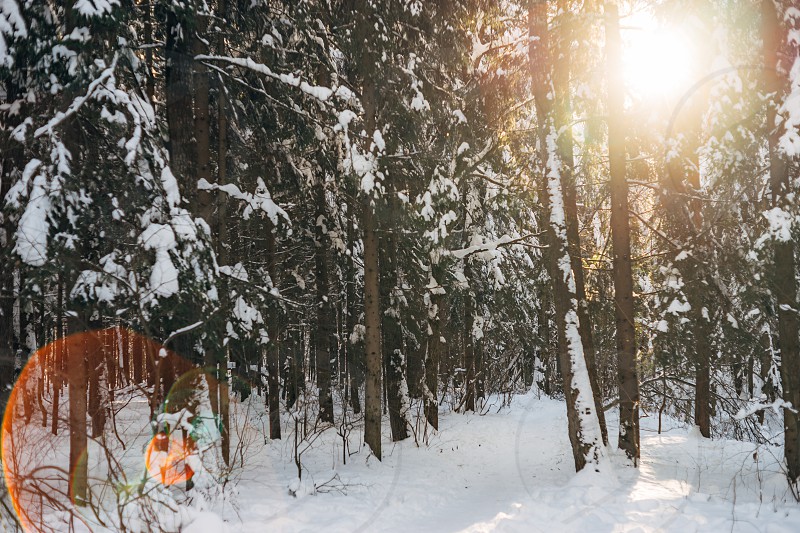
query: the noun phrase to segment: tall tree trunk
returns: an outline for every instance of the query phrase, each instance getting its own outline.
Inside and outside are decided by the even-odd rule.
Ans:
[[[464,408],[465,412],[475,412],[475,383],[476,379],[475,356],[475,339],[473,332],[475,313],[474,295],[472,293],[471,288],[467,288],[464,293],[464,317],[463,321],[464,327],[463,335],[464,351],[464,368],[466,369],[464,385],[465,389]],[[465,261],[465,270],[469,270],[466,259]],[[472,276],[467,275],[468,280],[473,281]]]
[[[444,278],[444,273],[438,264],[438,258],[431,261],[431,274],[429,286],[428,324],[430,329],[427,338],[427,346],[425,363],[424,367],[425,375],[424,399],[426,420],[434,429],[438,430],[438,402],[439,370],[443,345],[442,340],[442,318],[444,314],[444,300],[443,296],[444,290],[440,284],[440,280]]]
[[[14,254],[8,254],[6,261],[0,262],[0,412],[4,412],[6,404],[9,399],[15,376],[15,346],[13,340],[15,336],[15,277]],[[3,135],[0,149],[3,155],[0,159],[0,198],[6,198],[12,184],[17,179],[16,175],[23,166],[24,146],[7,135]],[[13,225],[7,214],[0,210],[0,249],[10,250],[13,245],[12,236],[14,232]],[[4,76],[3,87],[5,95],[4,103],[10,103],[18,100],[22,93],[13,76]],[[4,117],[4,129],[8,131],[17,126],[24,112],[18,117]],[[16,68],[24,67],[18,63]]]
[[[616,4],[609,3],[605,5],[606,23],[606,50],[608,66],[608,101],[607,106],[611,201],[611,228],[613,248],[614,290],[619,399],[620,411],[619,438],[618,445],[637,466],[640,457],[639,436],[639,388],[636,357],[636,334],[635,330],[629,211],[628,204],[628,185],[626,175],[626,158],[624,108],[624,89],[621,70],[621,43],[619,27],[619,14]]]
[[[359,388],[363,380],[364,369],[363,371],[364,360],[363,339],[350,337],[354,332],[357,324],[356,293],[356,270],[355,259],[356,255],[355,240],[355,204],[350,204],[348,208],[348,248],[350,255],[347,260],[346,299],[346,329],[343,341],[346,347],[349,387],[349,401],[354,414],[359,414],[361,410],[361,403],[359,397]]]
[[[567,235],[571,265],[575,280],[578,307],[579,329],[590,379],[595,405],[604,445],[608,445],[608,435],[603,406],[602,391],[599,384],[592,324],[586,293],[582,259],[577,202],[573,136],[572,135],[572,116],[570,98],[570,76],[571,62],[570,49],[573,38],[572,20],[565,20],[562,25],[559,42],[556,48],[558,56],[554,62],[553,82],[555,91],[555,127],[560,133],[558,141],[559,156],[562,163],[561,173],[563,188]],[[565,3],[561,0],[559,4]]]
[[[320,419],[324,422],[334,423],[333,409],[333,401],[331,391],[331,362],[332,348],[335,344],[335,316],[330,292],[328,254],[328,237],[324,227],[327,223],[326,193],[323,178],[320,176],[320,182],[315,185],[316,222],[315,229],[316,233],[315,262],[317,320],[314,338],[316,361],[316,375],[319,392]]]
[[[63,386],[63,372],[65,358],[64,349],[64,296],[63,273],[59,272],[57,276],[57,295],[54,340],[55,344],[53,368],[52,387],[53,391],[51,427],[51,433],[57,436],[60,414],[60,406],[61,394]]]
[[[202,61],[194,61],[194,136],[196,144],[196,176],[191,184],[196,192],[196,205],[193,210],[201,216],[212,229],[216,229],[216,221],[214,217],[214,207],[210,190],[197,190],[197,182],[202,179],[208,182],[212,181],[210,131],[209,78],[209,70]],[[197,16],[198,24],[196,32],[192,37],[193,51],[195,55],[208,54],[208,47],[205,40],[208,23],[208,16]]]
[[[550,395],[555,392],[554,359],[552,352],[552,337],[549,313],[551,306],[551,287],[542,285],[538,292],[539,310],[538,308],[537,338],[538,358],[543,370],[542,382],[538,384],[546,395]],[[548,224],[545,219],[543,212],[538,227],[545,230],[544,238],[549,241],[549,236],[546,230]],[[542,253],[542,258],[545,265],[549,265],[549,249],[544,249]],[[546,194],[542,191],[540,198],[546,198]]]
[[[87,411],[92,423],[91,426],[91,432],[92,438],[97,438],[101,436],[104,424],[103,409],[100,387],[100,376],[101,372],[100,353],[89,352],[86,359],[88,383],[88,400]]]
[[[270,439],[281,439],[280,408],[280,383],[279,379],[280,363],[280,319],[277,305],[271,310],[268,325],[269,343],[266,348],[267,378],[268,390],[267,394],[270,426]],[[269,264],[269,272],[273,288],[278,286],[278,263],[276,237],[275,233],[277,229],[268,221],[267,226],[267,252]]]
[[[398,271],[396,242],[394,235],[388,234],[382,240],[379,259],[382,270],[379,281],[380,285],[382,308],[382,342],[383,360],[386,371],[386,391],[392,440],[399,441],[408,438],[408,389],[405,374],[405,361],[403,331],[400,319],[401,313],[400,305],[396,300],[394,292],[398,289]],[[393,209],[392,203],[390,199],[390,209]]]
[[[376,213],[377,205],[371,194],[363,194],[362,221],[361,219],[364,261],[364,314],[366,371],[365,382],[365,419],[364,440],[376,457],[381,460],[381,414],[382,368],[379,262],[379,244]],[[368,15],[372,13],[374,8],[367,0],[361,0],[355,3],[354,12],[361,15],[356,24],[356,42],[360,49],[359,73],[362,84],[362,104],[364,111],[364,131],[374,132],[376,128],[377,95],[372,70],[376,65],[371,51],[374,32],[370,24]]]
[[[794,244],[793,239],[781,240],[776,238],[773,243],[774,249],[772,284],[777,306],[780,353],[780,371],[784,401],[793,407],[784,407],[784,449],[788,480],[797,497],[800,492],[800,417],[796,410],[800,403],[800,321],[798,317],[798,294]],[[770,186],[773,208],[789,211],[794,193],[790,166],[792,162],[779,145],[784,124],[778,122],[778,108],[786,97],[788,86],[788,65],[782,64],[780,57],[784,53],[786,29],[782,27],[783,13],[777,12],[774,0],[762,0],[762,34],[764,50],[764,90],[770,97],[767,110]],[[791,58],[797,54],[786,54]]]
[[[364,298],[366,367],[365,386],[365,440],[376,457],[381,459],[381,395],[382,389],[381,334],[379,271],[379,247],[374,209],[370,200],[366,198],[362,214],[362,221],[364,256]]]
[[[287,361],[287,372],[288,376],[287,397],[286,401],[287,405],[287,409],[292,409],[299,398],[300,392],[303,388],[304,364],[304,348],[302,338],[302,330],[290,332],[287,336],[287,340],[289,345],[287,350],[289,354]]]
[[[706,275],[700,258],[707,257],[707,248],[703,234],[703,220],[700,202],[696,199],[685,201],[687,195],[697,196],[700,188],[698,147],[698,130],[701,117],[690,109],[681,115],[692,115],[696,120],[678,120],[678,128],[682,135],[679,146],[672,151],[676,154],[667,162],[668,178],[665,184],[666,209],[673,221],[673,230],[679,242],[691,243],[692,255],[688,260],[678,263],[678,255],[684,253],[681,248],[674,250],[672,261],[685,266],[681,269],[686,283],[684,293],[690,307],[689,314],[693,338],[687,349],[687,356],[695,371],[694,421],[703,437],[710,437],[710,420],[711,400],[710,389],[711,335],[708,286],[704,279]]]
[[[221,450],[223,459],[226,465],[231,466],[230,454],[231,444],[230,413],[230,383],[228,375],[227,364],[228,357],[225,357],[220,365],[219,396],[219,414],[221,429]]]
[[[709,308],[706,304],[708,288],[702,283],[702,266],[692,264],[689,269],[692,284],[687,292],[687,300],[691,308],[690,312],[693,332],[692,357],[695,367],[695,393],[694,420],[701,434],[706,438],[710,438],[711,402],[711,381],[710,377],[711,359],[711,347],[710,343],[711,329]]]
[[[529,0],[529,56],[534,97],[536,107],[540,150],[539,155],[544,167],[548,205],[549,231],[549,241],[552,247],[550,264],[559,344],[559,355],[567,405],[568,430],[576,471],[582,470],[588,462],[598,468],[604,457],[603,439],[594,405],[594,398],[579,330],[578,307],[574,274],[571,267],[564,206],[561,171],[562,166],[558,156],[558,135],[555,128],[551,75],[553,66],[550,48],[547,15],[547,4],[536,0]]]
[[[478,311],[477,300],[479,291],[475,289],[479,281],[479,274],[473,257],[468,256],[463,259],[463,270],[467,283],[463,293],[463,347],[464,353],[463,366],[466,370],[464,386],[464,412],[475,412],[480,369],[478,362],[479,357],[478,346],[479,337],[476,333],[476,320]],[[474,244],[471,240],[477,228],[481,228],[484,223],[482,204],[484,198],[483,189],[480,185],[470,184],[465,189],[463,197],[464,227],[462,245],[466,247]]]
[[[87,356],[88,348],[87,343],[88,335],[82,335],[79,342],[74,340],[67,345],[69,404],[69,426],[70,444],[69,449],[71,481],[70,490],[70,497],[75,504],[81,506],[86,505],[87,499],[88,477],[88,463],[86,455],[88,442],[87,425]],[[71,333],[80,332],[80,328],[73,317],[69,327]]]
[[[227,377],[227,353],[225,349],[212,349],[211,360],[207,362],[211,369],[215,379],[213,385],[209,387],[209,394],[212,400],[211,405],[214,415],[218,414],[222,428],[222,443],[223,457],[226,463],[230,465],[230,428],[229,405],[230,386]],[[221,186],[227,184],[228,127],[226,88],[221,77],[217,76],[218,83],[217,104],[217,184]],[[219,264],[226,265],[230,264],[227,210],[227,198],[225,194],[216,193],[217,212],[211,227],[215,229],[218,237],[216,251]],[[226,20],[228,16],[228,5],[226,0],[219,0],[217,6],[217,17],[222,20]],[[217,35],[216,47],[218,55],[225,55],[226,51],[224,35],[220,31]],[[223,283],[223,292],[228,293],[227,289]]]
[[[688,261],[684,261],[685,287],[684,292],[690,307],[692,341],[689,347],[689,357],[695,368],[695,390],[694,421],[703,437],[710,437],[711,403],[711,388],[710,369],[712,364],[711,325],[711,312],[716,306],[710,293],[712,280],[705,264],[713,260],[707,234],[709,228],[704,223],[699,153],[701,146],[703,114],[708,98],[709,85],[705,84],[682,100],[674,125],[679,135],[667,163],[669,178],[666,191],[676,197],[668,206],[672,217],[678,217],[675,230],[678,240],[691,243],[692,253]],[[697,72],[705,72],[710,66],[713,58],[709,49],[705,53],[701,52],[696,62],[702,68]],[[704,37],[701,22],[702,13],[694,13],[697,20],[693,26],[697,43]],[[675,250],[674,263],[679,264],[676,256],[684,250]]]
[[[167,14],[166,39],[165,53],[166,57],[165,80],[166,111],[169,136],[170,168],[180,184],[181,193],[193,206],[196,195],[196,182],[195,167],[196,155],[194,138],[194,119],[193,104],[192,63],[189,31],[192,25],[183,11],[177,13],[175,7],[170,7]]]
[[[87,446],[88,442],[87,421],[87,335],[82,335],[79,342],[75,341],[68,344],[65,356],[68,375],[69,415],[69,471],[71,475],[70,498],[78,506],[85,506],[87,502],[88,484],[88,467]],[[80,164],[80,154],[74,143],[76,133],[73,121],[67,121],[65,133],[67,147],[71,154],[73,168]],[[68,0],[65,7],[66,33],[70,34],[76,26],[76,14],[74,8],[74,0]],[[81,322],[86,323],[86,316],[73,316],[68,319],[67,332],[73,334],[82,330]],[[71,287],[68,274],[64,280],[65,287]],[[20,321],[26,314],[20,308]],[[69,101],[71,95],[65,94],[65,100]],[[21,336],[25,327],[21,322]]]
[[[151,105],[155,105],[155,78],[153,66],[153,26],[152,21],[153,17],[152,8],[153,2],[149,0],[140,0],[140,7],[143,11],[144,25],[144,36],[143,34],[144,43],[148,46],[145,50],[146,93],[149,101]]]

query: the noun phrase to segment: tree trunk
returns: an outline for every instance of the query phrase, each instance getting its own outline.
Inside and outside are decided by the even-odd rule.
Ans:
[[[315,184],[316,220],[315,230],[316,234],[315,261],[317,320],[314,337],[316,360],[316,375],[319,394],[320,419],[324,422],[333,423],[334,419],[333,410],[333,401],[331,391],[331,360],[332,348],[335,344],[335,318],[330,291],[329,278],[328,251],[329,250],[327,233],[323,227],[327,222],[326,194],[324,183]]]
[[[379,240],[377,230],[377,219],[376,214],[377,204],[370,194],[363,194],[362,221],[361,219],[364,261],[364,314],[366,371],[365,382],[365,419],[364,440],[376,457],[381,460],[381,409],[382,375],[381,341]],[[359,73],[362,84],[362,104],[364,111],[364,131],[375,132],[377,96],[372,70],[376,66],[370,50],[374,32],[367,17],[374,9],[367,0],[361,0],[355,4],[354,12],[362,14],[356,24],[356,42],[360,49]]]
[[[221,450],[223,459],[226,465],[231,466],[230,455],[231,441],[230,418],[230,385],[227,368],[227,362],[228,358],[226,357],[221,365],[220,372],[220,378],[218,387],[219,399],[219,415],[221,430]]]
[[[213,347],[211,357],[207,362],[215,379],[212,379],[213,385],[209,387],[213,415],[218,415],[222,429],[222,439],[221,446],[225,463],[230,465],[230,434],[229,401],[230,388],[227,376],[227,350]],[[221,186],[227,184],[228,125],[226,92],[222,79],[218,75],[217,114],[217,184]],[[229,262],[229,240],[227,218],[227,199],[225,194],[216,193],[217,211],[212,228],[216,228],[218,237],[216,251],[219,263],[226,266]],[[224,21],[228,15],[226,0],[219,0],[217,7],[217,17]],[[222,33],[218,33],[216,46],[218,55],[225,55],[225,40]],[[228,293],[227,288],[223,286],[223,292]]]
[[[194,122],[192,85],[192,66],[189,29],[191,25],[184,15],[177,15],[174,8],[170,8],[167,14],[166,39],[165,53],[166,57],[165,82],[166,109],[169,137],[170,167],[180,185],[182,195],[194,205],[196,189],[195,165],[196,157],[194,137]]]
[[[576,471],[580,471],[588,462],[598,468],[604,457],[603,441],[597,415],[594,411],[594,398],[578,325],[578,303],[573,272],[571,266],[560,171],[562,167],[558,155],[558,136],[554,125],[551,76],[552,67],[547,16],[547,4],[534,0],[529,2],[529,56],[534,97],[536,107],[540,150],[539,156],[543,164],[546,186],[549,224],[548,235],[551,246],[550,274],[552,278],[560,361],[567,407],[568,432],[571,444]]]
[[[464,329],[463,333],[464,343],[464,367],[466,371],[464,383],[465,390],[464,407],[465,412],[475,412],[475,383],[476,379],[475,358],[475,340],[473,332],[475,313],[474,297],[469,287],[464,294]],[[469,270],[467,264],[465,259],[465,270]],[[466,279],[473,281],[472,277],[468,275]]]
[[[144,36],[143,34],[144,43],[148,46],[145,50],[146,93],[150,103],[155,106],[155,79],[153,65],[153,46],[152,3],[150,0],[140,0],[140,6],[143,10],[144,24]]]
[[[57,302],[55,322],[54,342],[55,342],[52,383],[53,395],[52,405],[51,433],[57,436],[60,414],[60,406],[61,394],[63,386],[63,378],[62,371],[64,367],[65,356],[64,351],[64,296],[63,275],[60,271],[57,276]]]
[[[100,437],[104,428],[105,417],[103,415],[104,407],[101,399],[100,380],[100,376],[102,369],[100,360],[102,353],[97,353],[93,351],[88,353],[86,359],[88,383],[88,414],[91,420],[91,432],[92,438],[96,438]]]
[[[674,233],[678,241],[689,243],[693,250],[692,256],[683,262],[682,272],[685,280],[684,294],[690,307],[689,314],[692,332],[691,342],[687,347],[687,358],[694,367],[695,379],[694,421],[700,432],[706,438],[710,437],[710,417],[711,405],[710,382],[711,349],[710,340],[711,331],[708,286],[705,282],[705,272],[700,258],[708,256],[705,243],[701,203],[697,200],[685,201],[686,194],[697,195],[700,188],[698,146],[697,129],[701,116],[697,113],[695,124],[691,125],[690,121],[678,121],[679,130],[683,135],[679,147],[675,148],[676,155],[667,162],[668,178],[665,189],[668,198],[665,204],[668,212],[674,220]],[[677,263],[677,256],[684,251],[680,248],[674,250],[673,261]],[[690,111],[684,115],[696,115]]]
[[[773,290],[776,299],[778,319],[778,333],[780,349],[780,371],[784,401],[793,408],[783,408],[784,422],[785,457],[788,479],[796,496],[800,493],[800,417],[795,410],[800,404],[800,323],[798,319],[797,280],[793,239],[781,240],[776,238],[773,243],[774,249],[774,260],[772,276]],[[788,86],[788,65],[781,64],[780,57],[784,51],[786,30],[781,27],[782,13],[777,13],[774,0],[762,0],[762,35],[764,47],[764,90],[773,97],[768,103],[767,111],[770,187],[773,208],[780,208],[786,212],[791,209],[794,193],[789,159],[779,145],[783,127],[778,124],[778,108],[786,97]]]
[[[558,141],[559,156],[562,163],[561,177],[563,186],[567,236],[572,270],[574,274],[578,307],[579,329],[597,413],[604,445],[608,445],[608,435],[603,406],[603,399],[598,377],[592,323],[586,293],[582,259],[577,202],[573,136],[571,127],[572,119],[569,84],[571,63],[570,50],[572,39],[572,25],[567,20],[562,26],[559,44],[557,48],[559,56],[554,63],[553,81],[555,92],[555,127],[560,133]]]
[[[194,136],[196,144],[196,175],[191,186],[196,192],[196,204],[193,210],[202,217],[211,228],[215,228],[214,207],[210,190],[197,190],[197,182],[202,179],[208,182],[212,181],[211,162],[210,129],[209,85],[209,75],[208,68],[200,61],[194,61]],[[208,16],[197,16],[198,24],[197,33],[192,36],[193,51],[195,55],[208,54],[208,48],[204,41],[208,23]]]
[[[428,308],[428,324],[430,329],[427,340],[426,358],[424,367],[425,377],[424,395],[426,420],[434,429],[438,430],[438,402],[439,370],[443,345],[442,340],[442,321],[444,302],[443,294],[444,290],[440,285],[440,281],[444,276],[444,272],[438,266],[438,261],[432,261],[431,267],[430,292],[430,302]]]
[[[281,439],[280,410],[280,383],[279,379],[280,363],[280,325],[278,313],[278,308],[276,304],[271,311],[268,324],[269,343],[266,348],[267,377],[268,389],[267,393],[270,427],[270,439]],[[269,265],[269,272],[273,287],[277,287],[278,263],[275,230],[271,222],[267,222],[267,250]]]
[[[383,238],[379,259],[382,270],[380,277],[380,284],[382,308],[382,342],[383,360],[386,371],[386,390],[392,440],[399,441],[408,438],[408,411],[409,407],[407,382],[405,376],[405,361],[403,331],[400,319],[401,313],[400,305],[395,301],[394,292],[397,288],[398,265],[395,259],[397,255],[394,236],[390,234]]]
[[[355,235],[355,204],[350,204],[348,208],[348,248],[350,255],[347,260],[346,299],[346,329],[343,343],[346,347],[348,373],[349,401],[354,414],[359,414],[361,410],[361,403],[359,397],[359,387],[363,380],[363,369],[364,361],[363,340],[354,338],[355,342],[351,342],[350,336],[354,331],[357,324],[356,294]]]
[[[626,159],[624,109],[624,88],[621,71],[621,45],[618,10],[616,4],[610,3],[605,5],[606,21],[606,50],[608,65],[608,102],[607,106],[611,201],[611,228],[613,248],[614,290],[619,399],[620,403],[619,447],[637,466],[640,455],[639,440],[639,389],[636,358],[636,336],[635,327],[628,199],[628,186],[626,176]]]
[[[367,198],[363,207],[362,221],[364,256],[364,299],[366,370],[365,409],[365,441],[377,458],[381,460],[381,398],[382,386],[380,301],[378,241],[374,207]]]
[[[538,358],[543,370],[542,382],[538,384],[545,395],[552,395],[555,391],[555,376],[552,349],[550,320],[549,316],[551,295],[551,288],[547,286],[543,285],[538,293],[539,306],[538,313],[537,335],[538,345]],[[544,237],[546,241],[550,240],[547,231],[547,224],[543,213],[541,223],[538,227],[545,231]],[[546,249],[542,251],[542,258],[545,265],[549,265],[549,250]],[[546,194],[541,194],[541,198],[546,198]]]
[[[86,506],[87,499],[88,477],[86,450],[88,442],[87,433],[87,356],[88,348],[87,343],[88,335],[81,335],[78,340],[73,340],[67,344],[68,375],[69,393],[69,425],[70,445],[69,449],[70,459],[69,463],[72,483],[70,485],[70,497],[77,506]],[[70,332],[75,333],[79,330],[75,319],[70,319]]]
[[[286,409],[291,411],[299,397],[299,394],[303,383],[302,378],[303,374],[302,367],[302,343],[297,332],[288,332],[287,337],[287,351],[288,353],[286,363]]]
[[[9,399],[15,376],[15,344],[13,340],[15,336],[15,268],[13,264],[15,254],[8,254],[7,260],[0,263],[0,412],[4,412],[6,404]],[[0,175],[0,198],[5,199],[15,178],[15,171],[23,166],[24,148],[22,144],[12,139],[10,135],[3,135],[0,145],[3,155],[0,165],[2,173]],[[13,224],[7,214],[0,210],[0,247],[5,251],[12,247]],[[4,76],[3,87],[6,94],[4,103],[9,103],[19,99],[21,92],[13,76]],[[4,117],[4,127],[8,130],[16,126],[20,118]],[[23,66],[18,64],[17,68]]]
[[[694,420],[701,434],[706,438],[710,438],[711,386],[710,374],[711,354],[710,337],[711,333],[709,312],[704,298],[705,287],[697,286],[687,292],[687,300],[691,307],[691,317],[693,329],[693,357],[695,368],[695,399]]]

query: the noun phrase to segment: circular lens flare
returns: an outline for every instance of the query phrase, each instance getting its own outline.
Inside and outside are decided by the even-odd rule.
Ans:
[[[166,441],[151,437],[148,413],[156,415],[160,403],[157,382],[169,389],[193,365],[160,344],[134,332],[120,327],[72,334],[44,346],[31,355],[14,385],[3,415],[0,449],[4,479],[11,503],[24,531],[56,531],[68,526],[72,520],[84,521],[80,507],[91,500],[95,490],[105,490],[94,483],[105,485],[113,479],[124,480],[127,469],[139,478],[143,461],[150,475],[168,485],[189,481],[196,470],[189,465],[196,457],[195,444],[191,436],[181,437],[183,431],[165,432]],[[85,416],[72,417],[70,395],[72,390],[81,390],[87,395],[82,407],[77,407]],[[140,438],[144,440],[144,454],[125,455],[125,449],[134,450],[133,441]],[[178,409],[186,407],[180,397],[190,397],[188,381],[182,394],[173,394],[173,401]],[[84,433],[83,444],[71,454],[76,442],[71,438],[77,433]],[[110,439],[95,439],[90,436],[98,431]],[[112,411],[117,422],[106,419]],[[123,420],[122,426],[107,426]],[[105,416],[95,416],[101,409]],[[93,393],[92,378],[96,385]]]

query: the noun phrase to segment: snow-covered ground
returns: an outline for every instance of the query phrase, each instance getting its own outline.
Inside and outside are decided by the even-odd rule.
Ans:
[[[566,430],[564,403],[529,395],[516,398],[509,409],[491,409],[485,416],[452,414],[441,416],[441,431],[418,446],[413,439],[392,445],[384,434],[384,460],[380,463],[363,451],[350,457],[347,465],[342,465],[342,439],[330,430],[303,455],[304,477],[319,485],[338,475],[318,493],[293,496],[286,489],[298,475],[292,459],[293,440],[270,442],[243,474],[232,507],[222,512],[231,531],[525,531],[642,531],[729,531],[800,532],[800,508],[789,492],[779,464],[782,450],[733,441],[709,441],[676,426],[658,436],[653,419],[642,419],[642,458],[639,470],[627,467],[623,457],[612,451],[613,471],[575,475]],[[614,419],[609,420],[612,442],[616,442]],[[350,436],[355,443],[361,435],[354,433]],[[198,520],[198,531],[205,531]]]
[[[265,441],[264,398],[252,397],[246,404],[232,403],[235,439],[232,453],[235,467],[231,481],[224,488],[208,483],[220,474],[205,469],[196,477],[196,488],[186,494],[182,482],[168,489],[152,490],[154,481],[148,481],[147,494],[161,502],[154,506],[160,525],[188,533],[248,532],[385,531],[479,532],[492,531],[555,532],[759,531],[800,532],[800,506],[789,493],[781,467],[782,449],[729,440],[707,440],[665,418],[665,433],[656,434],[657,419],[642,418],[642,459],[638,470],[626,465],[623,455],[610,449],[611,464],[607,471],[575,474],[566,431],[566,409],[562,402],[531,394],[515,397],[509,407],[489,404],[484,415],[441,413],[441,430],[393,444],[389,439],[388,420],[384,422],[383,462],[358,447],[363,438],[357,423],[348,434],[350,450],[344,465],[342,427],[308,433],[308,441],[299,441],[303,478],[299,482],[295,462],[295,421],[284,414],[284,440]],[[114,457],[123,463],[131,481],[142,475],[145,447],[150,437],[146,402],[130,401],[118,415],[117,426],[127,445],[111,442]],[[66,435],[54,440],[35,422],[25,428],[42,437],[36,441],[39,461],[66,463]],[[90,450],[90,476],[103,486],[103,455],[94,443]],[[154,522],[143,522],[131,507],[123,512],[130,530],[148,531]],[[83,521],[94,531],[117,531],[114,520],[104,528],[85,512]],[[112,507],[120,487],[94,491]],[[616,440],[615,419],[608,420],[613,444]]]

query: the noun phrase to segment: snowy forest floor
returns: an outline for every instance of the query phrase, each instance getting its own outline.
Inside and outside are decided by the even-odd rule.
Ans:
[[[638,470],[627,465],[625,457],[612,446],[607,470],[575,473],[567,434],[565,405],[560,401],[531,394],[514,397],[510,406],[502,408],[498,397],[489,401],[483,414],[440,413],[440,430],[393,444],[390,440],[388,420],[384,420],[382,463],[359,444],[364,441],[359,420],[345,433],[341,426],[307,433],[306,439],[296,443],[295,414],[283,413],[283,440],[264,441],[266,417],[263,397],[252,396],[246,403],[231,403],[235,436],[231,482],[222,487],[206,483],[210,477],[196,476],[198,487],[186,493],[181,482],[167,489],[179,507],[159,506],[160,522],[171,530],[178,528],[184,533],[408,531],[455,532],[517,531],[522,532],[747,532],[800,532],[800,507],[789,491],[781,468],[782,448],[731,440],[708,440],[669,417],[663,419],[664,433],[657,434],[658,417],[642,417],[641,462]],[[125,450],[116,445],[109,450],[132,473],[142,471],[142,451],[150,437],[146,401],[126,401],[116,423],[128,444]],[[55,439],[35,420],[16,436],[24,441],[23,457],[34,453],[41,462],[67,464],[67,434],[63,432]],[[104,479],[103,454],[93,447],[89,452],[93,479]],[[301,451],[302,482],[298,482],[295,448]],[[350,452],[344,465],[342,432],[347,434]],[[616,419],[608,419],[612,444],[616,444]],[[82,528],[78,523],[77,531],[115,531],[115,527]],[[141,523],[130,530],[152,530]]]
[[[612,451],[612,472],[574,474],[563,403],[529,394],[515,398],[510,408],[492,409],[485,415],[443,414],[440,431],[418,447],[413,438],[395,445],[384,434],[384,460],[380,463],[361,450],[342,465],[342,440],[333,429],[322,434],[302,457],[305,483],[322,484],[337,475],[315,495],[301,489],[295,498],[286,490],[297,476],[291,435],[283,441],[271,441],[250,460],[227,509],[219,509],[232,531],[560,531],[681,531],[800,532],[800,507],[788,491],[780,465],[781,449],[728,440],[707,440],[665,419],[666,432],[657,435],[657,418],[642,418],[642,456],[639,470],[627,467],[622,456]],[[616,421],[608,420],[612,443],[616,442]],[[350,436],[353,447],[363,437],[356,430]]]

